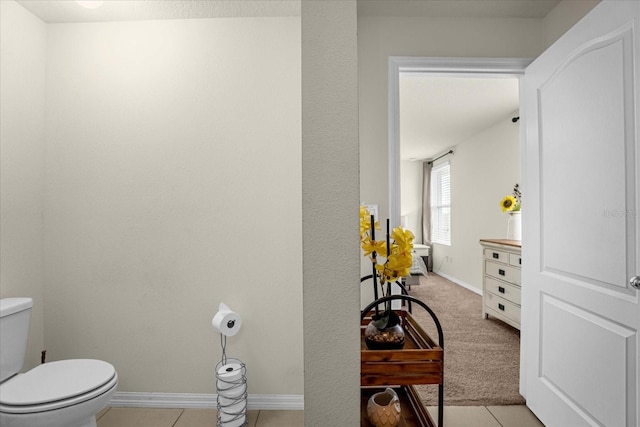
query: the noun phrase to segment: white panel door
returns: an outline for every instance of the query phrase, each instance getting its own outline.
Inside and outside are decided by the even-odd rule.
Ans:
[[[605,0],[528,67],[523,80],[523,110],[521,115],[525,129],[523,157],[523,226],[521,391],[527,400],[527,404],[546,426],[572,427],[583,426],[629,427],[639,425],[639,346],[640,311],[639,292],[629,281],[640,274],[640,242],[639,188],[640,158],[638,109],[640,105],[640,1]]]

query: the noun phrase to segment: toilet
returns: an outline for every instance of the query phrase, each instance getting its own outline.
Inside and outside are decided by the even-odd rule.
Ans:
[[[31,309],[34,301],[30,298],[0,298],[0,427],[96,427],[96,413],[106,407],[118,384],[117,373],[112,365],[104,361],[89,359],[75,359],[50,362],[38,366],[25,373],[19,373],[22,369],[27,346]]]

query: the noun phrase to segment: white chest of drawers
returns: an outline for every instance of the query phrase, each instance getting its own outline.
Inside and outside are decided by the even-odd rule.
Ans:
[[[490,315],[520,330],[521,284],[521,241],[497,239],[480,239],[483,252],[483,303],[482,314],[485,319]]]

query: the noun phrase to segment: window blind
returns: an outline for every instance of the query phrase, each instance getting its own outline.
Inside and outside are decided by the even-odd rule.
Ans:
[[[451,225],[451,205],[450,162],[446,161],[437,165],[433,166],[431,173],[431,188],[432,242],[446,245],[450,245]]]

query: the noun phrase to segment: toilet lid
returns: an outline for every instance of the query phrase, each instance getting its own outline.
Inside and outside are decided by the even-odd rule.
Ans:
[[[110,364],[104,361],[88,359],[74,359],[46,363],[40,365],[24,374],[15,377],[4,382],[1,386],[0,400],[3,405],[20,406],[27,406],[44,404],[50,402],[68,399],[85,394],[107,383],[116,375],[114,367]]]

